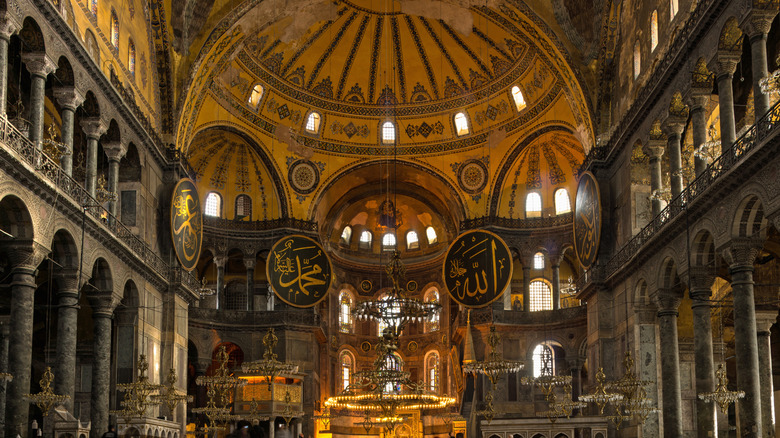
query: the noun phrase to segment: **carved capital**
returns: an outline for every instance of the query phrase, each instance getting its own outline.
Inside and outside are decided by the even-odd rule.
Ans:
[[[748,35],[749,39],[759,38],[767,36],[771,27],[771,24],[778,12],[776,7],[772,9],[763,9],[754,7],[743,22],[742,27],[744,33]]]
[[[54,276],[57,282],[59,289],[59,294],[78,294],[79,286],[79,272],[78,268],[60,268],[55,271]]]
[[[677,293],[673,291],[663,289],[659,289],[655,298],[658,309],[658,316],[677,316],[679,307],[681,300]]]
[[[115,309],[121,300],[122,297],[115,294],[111,291],[103,291],[87,286],[87,294],[86,294],[94,315],[96,314],[105,317],[112,317]]]
[[[96,140],[100,138],[107,130],[107,125],[99,118],[83,118],[81,121],[81,126],[84,132],[88,139],[92,139]]]
[[[224,268],[228,257],[225,255],[217,255],[219,256],[214,256],[213,261],[213,262],[217,268]]]
[[[679,137],[682,133],[685,127],[686,120],[678,117],[670,115],[665,121],[663,125],[663,128],[668,138]]]
[[[759,252],[762,247],[762,242],[756,239],[744,238],[734,238],[723,248],[722,252],[725,259],[728,262],[730,269],[741,267],[752,267]]]
[[[692,88],[689,97],[691,104],[691,108],[690,106],[692,112],[705,110],[710,99],[712,88],[711,86],[709,89],[698,89]]]
[[[656,140],[654,141],[650,141],[648,146],[644,147],[643,151],[646,155],[652,159],[661,159],[665,151],[666,141],[660,141]]]
[[[718,51],[715,62],[716,62],[716,70],[718,78],[725,76],[732,78],[741,57],[741,53],[737,52],[723,51]]]
[[[243,261],[246,268],[247,269],[254,269],[256,265],[256,259],[254,258],[244,258],[244,260]]]
[[[63,87],[57,87],[53,89],[53,94],[58,103],[62,108],[74,111],[84,102],[84,97],[75,87],[69,86],[65,86]]]
[[[694,294],[701,299],[708,299],[711,295],[711,287],[714,282],[715,277],[715,273],[713,269],[709,267],[697,266],[693,266],[689,268],[690,293],[691,297],[694,298]]]
[[[38,266],[51,251],[31,239],[17,239],[13,241],[3,244],[3,250],[12,269],[18,269],[34,271]]]
[[[778,314],[776,310],[773,311],[761,310],[756,309],[756,322],[757,332],[760,334],[764,334],[768,335],[770,331],[771,326],[776,322]]]
[[[102,144],[104,152],[110,161],[120,161],[125,155],[127,151],[127,145],[126,145],[119,141],[112,141],[110,142],[106,142]]]
[[[0,39],[9,40],[11,36],[18,32],[21,27],[16,21],[7,16],[0,18]]]
[[[31,75],[45,78],[56,70],[57,66],[45,53],[35,52],[37,53],[22,53],[21,57]]]

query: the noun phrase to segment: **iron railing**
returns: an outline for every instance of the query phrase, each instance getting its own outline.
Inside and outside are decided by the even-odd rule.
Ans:
[[[493,226],[502,228],[519,229],[529,229],[550,228],[571,226],[573,219],[573,213],[567,213],[550,217],[530,218],[508,218],[493,216],[475,218],[462,221],[460,225],[460,230],[466,230],[482,228],[488,226]]]
[[[222,231],[265,231],[288,228],[304,231],[317,232],[317,223],[313,221],[309,221],[295,218],[283,218],[267,220],[252,221],[232,220],[223,218],[207,217],[204,216],[204,228],[209,229],[216,229]]]

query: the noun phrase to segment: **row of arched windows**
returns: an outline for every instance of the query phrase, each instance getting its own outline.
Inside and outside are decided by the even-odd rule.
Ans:
[[[373,240],[373,233],[367,229],[361,232],[358,243],[359,249],[371,249]],[[383,233],[381,242],[383,250],[391,250],[395,249],[397,243],[395,234],[391,232]],[[420,245],[418,233],[412,230],[406,233],[406,244],[407,250],[419,249]],[[342,231],[340,240],[343,245],[351,245],[352,233],[352,227],[348,225]],[[438,243],[438,237],[435,229],[430,225],[425,232],[428,245],[432,245]]]
[[[352,333],[353,329],[353,321],[352,312],[355,302],[351,293],[347,290],[341,290],[339,297],[338,324],[340,333]],[[431,317],[424,322],[424,333],[430,333],[440,330],[439,317],[439,313],[434,313]],[[437,288],[430,288],[424,295],[424,302],[440,303],[440,296]],[[387,325],[380,321],[377,325],[377,335],[381,336]],[[390,298],[388,295],[382,295],[378,300],[386,300]]]
[[[120,28],[119,20],[115,11],[112,7],[110,18],[110,40],[111,44],[115,50],[119,50]],[[127,68],[132,76],[135,77],[136,54],[136,50],[134,42],[131,37],[128,40],[128,51]],[[91,12],[96,19],[97,16],[97,0],[92,0],[90,4]]]
[[[650,22],[650,52],[653,52],[657,48],[659,41],[658,18],[658,14],[657,10],[654,10],[651,15]],[[639,40],[636,40],[634,47],[633,60],[633,74],[635,80],[641,72],[641,45]],[[678,0],[670,0],[670,22],[674,19],[679,10]]]
[[[537,192],[531,192],[527,194],[526,201],[526,217],[530,218],[537,217],[541,217],[542,211],[542,200],[541,195]],[[567,189],[563,188],[560,188],[554,192],[555,211],[556,215],[564,214],[571,212],[571,205]]]
[[[441,363],[439,353],[435,350],[427,352],[424,359],[425,369],[425,379],[427,388],[431,391],[438,392],[440,388]],[[351,378],[354,373],[355,359],[352,353],[348,350],[343,350],[340,354],[340,366],[341,370],[340,375],[341,381],[339,386],[341,390],[346,390],[349,386],[351,382]],[[402,371],[404,364],[403,360],[396,352],[392,355],[387,357],[383,366],[383,370],[389,370]],[[399,386],[388,383],[384,390],[386,393],[397,392],[401,390]]]
[[[320,125],[322,119],[322,115],[316,111],[311,111],[307,116],[304,128],[307,133],[315,135],[319,133]],[[453,117],[456,135],[459,136],[468,135],[470,131],[468,118],[465,112],[458,112]],[[381,126],[381,140],[383,144],[394,144],[396,140],[396,127],[394,123],[390,121],[385,121]],[[247,102],[252,109],[257,109],[264,93],[264,87],[260,84],[255,84],[251,89]],[[511,95],[518,112],[527,107],[520,87],[516,85],[511,88]]]
[[[222,197],[216,192],[210,192],[206,197],[204,205],[204,215],[210,217],[222,217]],[[252,198],[245,194],[241,194],[236,197],[235,202],[235,219],[242,219],[246,217],[251,218],[252,212]]]

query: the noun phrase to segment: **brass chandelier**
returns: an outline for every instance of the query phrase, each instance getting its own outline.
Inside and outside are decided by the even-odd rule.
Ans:
[[[622,394],[615,392],[608,391],[606,383],[605,385],[606,377],[603,371],[603,367],[599,367],[596,375],[597,385],[592,393],[580,396],[579,399],[586,403],[595,403],[599,409],[599,415],[604,415],[604,409],[608,403],[614,403],[622,400],[623,396]]]
[[[127,422],[134,417],[141,418],[145,416],[148,408],[159,404],[154,397],[159,392],[160,386],[150,382],[147,375],[148,363],[144,354],[141,354],[137,364],[137,379],[131,383],[121,383],[116,385],[117,389],[125,392],[123,400],[121,403],[122,409],[113,411],[111,413],[124,417]]]
[[[745,396],[745,391],[731,391],[727,389],[728,381],[723,364],[719,364],[716,374],[718,381],[718,383],[715,391],[703,393],[698,395],[698,398],[709,403],[716,403],[724,415],[727,414],[729,406]]]
[[[608,386],[622,396],[621,400],[617,403],[615,415],[610,417],[618,430],[622,423],[634,417],[640,421],[640,423],[644,423],[651,414],[658,412],[652,400],[647,397],[647,392],[646,387],[654,382],[639,379],[634,369],[634,361],[630,352],[627,349],[623,362],[625,371],[623,376],[616,381],[609,383]]]
[[[283,374],[288,374],[297,372],[298,366],[294,364],[286,362],[282,362],[278,360],[278,355],[273,351],[278,343],[278,338],[275,334],[273,328],[269,328],[268,332],[263,339],[263,344],[265,348],[263,359],[243,364],[242,368],[245,373],[257,373],[266,378],[269,391],[271,390],[271,385],[276,376]]]
[[[218,430],[224,428],[227,423],[240,419],[238,416],[231,414],[231,408],[230,404],[233,391],[237,387],[243,386],[247,381],[234,376],[230,372],[227,367],[229,356],[224,345],[220,349],[217,355],[217,359],[220,365],[212,376],[201,376],[197,377],[196,382],[198,385],[207,387],[207,393],[208,401],[205,407],[192,409],[193,413],[206,415],[209,424],[203,430],[206,434],[213,430]]]
[[[56,395],[51,387],[54,377],[50,367],[46,367],[40,381],[41,391],[35,394],[28,394],[24,397],[29,400],[31,404],[36,404],[41,410],[44,417],[48,416],[51,409],[56,406],[61,404],[70,399],[70,396],[66,395]]]

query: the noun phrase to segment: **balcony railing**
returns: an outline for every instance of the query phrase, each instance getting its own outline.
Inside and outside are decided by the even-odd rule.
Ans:
[[[319,314],[315,313],[310,309],[300,310],[251,311],[237,310],[228,310],[190,307],[189,312],[189,321],[192,322],[202,321],[212,325],[219,322],[232,325],[260,326],[277,325],[282,325],[289,326],[294,325],[314,327],[320,326],[321,319]]]
[[[649,223],[623,246],[604,266],[599,273],[599,266],[594,266],[596,272],[589,272],[578,279],[578,289],[590,282],[606,280],[613,275],[623,266],[629,262],[640,250],[646,244],[655,236],[670,222],[681,214],[692,203],[699,199],[701,195],[724,175],[728,173],[738,165],[742,159],[780,131],[780,102],[777,102],[770,110],[739,138],[735,142],[732,146],[710,164],[705,171],[694,180],[675,198]]]
[[[204,217],[204,227],[220,230],[235,231],[266,231],[284,228],[288,228],[305,231],[317,232],[317,222],[294,218],[283,218],[259,221],[251,221],[233,220],[222,218]]]
[[[161,277],[183,283],[195,292],[199,286],[197,279],[191,274],[176,267],[171,267],[139,237],[112,215],[75,180],[64,172],[60,166],[40,150],[10,123],[6,117],[2,116],[0,122],[2,129],[0,141],[9,149],[15,152],[20,159],[36,170],[36,174],[48,182],[69,197],[89,215],[102,225],[137,256],[147,266]]]
[[[567,226],[571,226],[573,219],[573,213],[567,213],[548,217],[532,218],[511,218],[497,217],[493,216],[470,219],[462,221],[460,226],[461,230],[465,230],[481,228],[488,226],[493,226],[502,228],[519,229],[530,229],[551,228]]]

